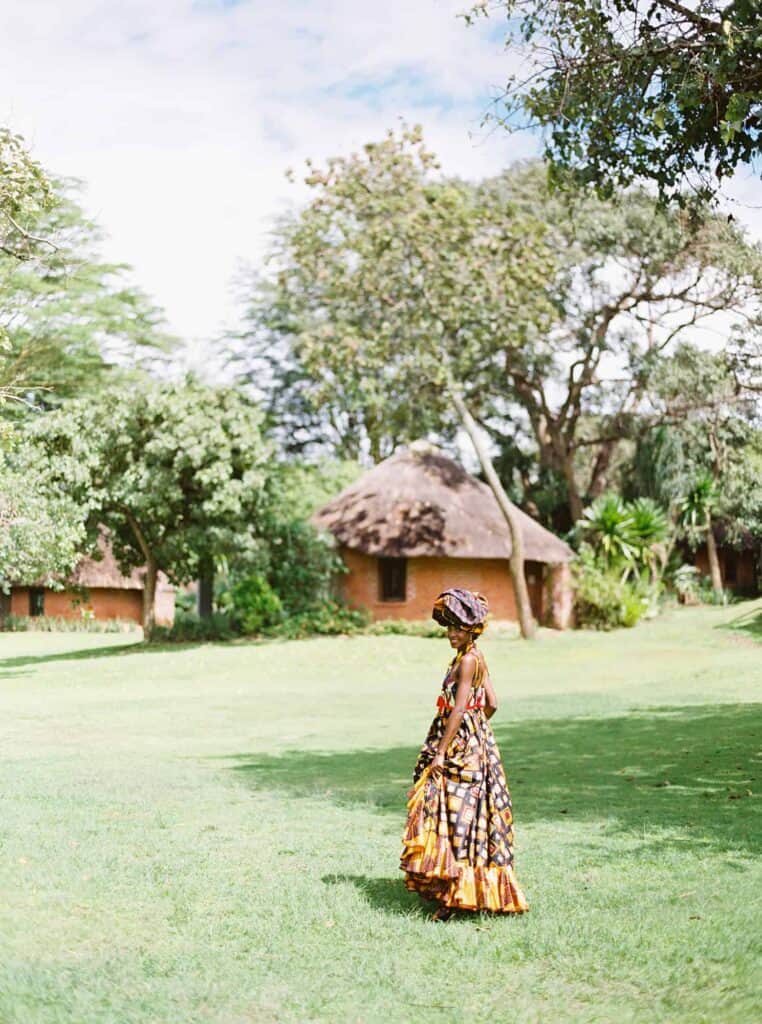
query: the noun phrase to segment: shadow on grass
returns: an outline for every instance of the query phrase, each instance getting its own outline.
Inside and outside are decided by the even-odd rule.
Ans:
[[[359,891],[367,903],[376,908],[391,913],[426,918],[431,916],[436,904],[422,901],[418,894],[409,892],[406,888],[401,874],[393,878],[384,878],[342,874],[329,874],[321,879],[323,883],[332,885],[351,884]]]
[[[694,842],[712,850],[759,850],[762,846],[762,704],[733,704],[711,706],[666,708],[603,719],[538,720],[495,729],[505,761],[518,823],[609,819],[611,832],[626,833],[663,830],[663,837],[648,841],[670,845]],[[317,796],[342,804],[368,806],[378,812],[394,814],[402,822],[416,748],[397,748],[332,754],[293,752],[280,756],[239,755],[233,770],[248,784],[259,789],[274,789],[297,796]]]
[[[63,661],[73,661],[115,657],[131,654],[177,652],[196,648],[201,645],[192,642],[167,644],[163,643],[150,644],[138,639],[129,643],[95,647],[64,652],[53,652],[49,654],[18,656],[0,659],[0,668],[14,668]]]
[[[755,606],[730,620],[715,627],[716,629],[744,634],[758,641],[762,642],[762,611],[758,603]]]

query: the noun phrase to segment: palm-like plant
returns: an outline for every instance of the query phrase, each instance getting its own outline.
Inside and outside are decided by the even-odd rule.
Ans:
[[[634,519],[629,509],[618,495],[609,493],[599,497],[584,511],[578,527],[595,550],[603,559],[609,568],[616,568],[634,563],[638,550],[638,537],[634,530]]]
[[[670,535],[670,522],[666,512],[651,498],[639,498],[626,506],[632,519],[632,533],[637,542],[637,562],[649,572],[652,584],[655,584],[666,563],[668,555],[667,543]]]
[[[693,539],[704,535],[711,520],[711,516],[716,499],[716,488],[714,482],[710,476],[704,475],[695,480],[693,484],[684,496],[680,504],[680,520],[688,535]]]
[[[685,495],[680,505],[680,521],[689,539],[695,542],[700,536],[705,540],[713,590],[718,597],[723,595],[723,586],[718,554],[712,524],[712,517],[718,496],[714,480],[707,474],[696,479]]]

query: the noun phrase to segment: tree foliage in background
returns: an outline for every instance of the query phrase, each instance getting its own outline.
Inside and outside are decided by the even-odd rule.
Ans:
[[[737,167],[757,161],[762,147],[762,35],[758,0],[684,2],[673,0],[550,0],[480,0],[465,17],[469,20],[500,13],[506,17],[508,53],[523,58],[520,71],[511,76],[495,116],[512,129],[532,125],[545,128],[545,151],[556,181],[594,184],[601,195],[610,197],[640,177],[655,182],[662,196],[683,199],[686,186],[706,200]]]
[[[453,425],[458,419],[446,397],[446,381],[453,377],[463,388],[467,401],[479,407],[478,368],[496,352],[522,343],[549,311],[545,286],[552,260],[538,219],[517,216],[509,201],[490,183],[475,187],[460,181],[436,178],[437,165],[417,129],[408,129],[347,158],[330,160],[324,170],[312,167],[306,178],[313,198],[300,214],[281,223],[272,255],[270,278],[257,284],[249,309],[248,358],[253,385],[271,382],[300,409],[312,410],[303,425],[331,438],[337,455],[354,459],[367,453],[375,462],[389,454],[397,444]]]
[[[616,483],[611,474],[623,440],[637,437],[650,406],[650,390],[658,366],[670,364],[672,352],[682,339],[702,325],[728,331],[728,316],[738,325],[738,337],[746,344],[759,339],[762,320],[762,252],[734,226],[707,211],[700,226],[679,210],[661,209],[644,191],[629,192],[619,204],[583,196],[572,206],[549,190],[542,165],[534,164],[509,170],[494,184],[522,215],[547,220],[547,240],[557,254],[557,271],[546,291],[555,313],[547,328],[520,345],[508,346],[498,358],[483,364],[492,381],[492,392],[503,391],[494,416],[497,441],[504,436],[507,467],[524,469],[524,492],[531,500],[535,482],[551,496],[561,496],[554,475],[564,486],[568,513],[557,525],[567,528],[581,517],[583,505]]]
[[[111,538],[120,567],[125,573],[138,566],[145,566],[144,628],[149,637],[154,626],[156,578],[161,569],[178,585],[198,577],[205,566],[256,547],[259,542],[259,517],[270,450],[261,433],[261,413],[235,390],[207,387],[190,380],[180,384],[155,384],[136,390],[128,387],[107,389],[97,398],[75,400],[40,418],[29,430],[30,437],[47,453],[57,485],[88,510],[88,529],[93,541],[101,524],[111,529]]]
[[[693,547],[703,541],[707,546],[713,589],[718,596],[723,589],[714,531],[720,525],[729,544],[742,542],[744,532],[762,539],[762,490],[756,476],[762,442],[758,395],[739,380],[733,350],[706,351],[689,344],[680,344],[670,359],[654,369],[649,388],[651,414],[660,426],[643,431],[633,463],[630,487],[634,492],[651,495],[670,511],[674,521],[680,524],[685,538]]]
[[[27,444],[18,442],[0,448],[0,589],[7,592],[11,585],[41,582],[54,586],[75,567],[85,540],[85,512],[70,495],[51,478],[47,461],[40,452]]]
[[[53,191],[47,176],[39,164],[31,158],[22,138],[5,127],[0,126],[0,253],[17,260],[31,257],[40,241],[32,232],[39,215],[53,205]]]
[[[0,376],[6,391],[38,407],[52,405],[67,397],[94,391],[111,378],[113,382],[138,367],[142,360],[156,359],[171,343],[162,326],[162,314],[141,291],[127,282],[128,266],[104,262],[98,253],[102,235],[95,224],[88,220],[72,196],[73,186],[58,184],[53,203],[27,220],[34,224],[35,236],[46,240],[29,243],[29,258],[22,261],[0,252],[0,328],[6,340],[0,368]],[[21,412],[27,407],[14,402],[8,411]]]

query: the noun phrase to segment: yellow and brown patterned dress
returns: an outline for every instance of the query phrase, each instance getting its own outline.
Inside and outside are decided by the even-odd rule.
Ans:
[[[454,704],[457,685],[455,670],[465,652],[459,652],[448,668],[437,704],[438,710],[416,763],[408,804],[408,814],[401,861],[407,888],[446,907],[464,910],[521,913],[529,908],[513,872],[512,804],[498,748],[484,709],[486,665],[482,653],[470,648],[478,656],[472,689],[460,727],[446,752],[443,773],[431,777],[430,766]]]

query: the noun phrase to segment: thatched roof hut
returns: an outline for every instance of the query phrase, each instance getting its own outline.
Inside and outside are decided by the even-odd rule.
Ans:
[[[116,561],[107,530],[103,528],[98,538],[96,555],[82,557],[71,574],[63,583],[63,589],[53,589],[41,581],[15,585],[0,603],[0,615],[10,613],[22,616],[36,616],[43,615],[73,619],[86,615],[99,619],[116,619],[141,622],[144,582],[144,570],[136,567],[127,576],[122,573]],[[158,573],[155,607],[158,623],[170,625],[174,618],[175,589],[163,572]]]
[[[431,600],[447,586],[464,585],[486,593],[497,617],[515,618],[515,602],[510,584],[507,561],[511,552],[510,532],[490,487],[465,472],[461,465],[432,446],[416,443],[373,468],[316,513],[312,522],[334,535],[349,571],[344,583],[345,598],[352,604],[369,608],[374,617],[421,618],[429,614]],[[549,566],[566,566],[574,554],[564,542],[520,510],[515,509],[522,528],[528,582],[537,618],[547,618],[557,598],[548,596]]]
[[[372,469],[315,514],[314,522],[334,535],[339,544],[373,556],[401,557],[440,556],[455,558],[507,559],[511,552],[511,540],[507,525],[492,491],[486,484],[471,476],[456,462],[431,446],[414,445],[397,453]],[[554,564],[570,561],[573,552],[564,542],[517,508],[516,513],[521,524],[525,559]]]

